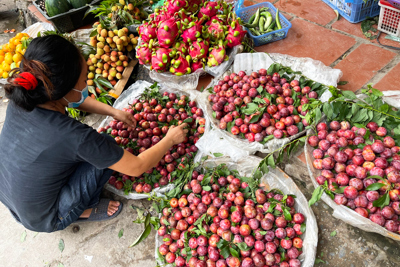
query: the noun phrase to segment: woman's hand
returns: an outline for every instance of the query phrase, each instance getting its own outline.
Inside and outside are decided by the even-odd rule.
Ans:
[[[166,138],[171,141],[173,145],[175,145],[183,142],[185,139],[189,130],[184,128],[188,127],[187,126],[187,123],[184,123],[180,125],[176,127],[177,126],[171,126],[168,131],[165,138]]]
[[[136,119],[134,117],[131,113],[116,109],[115,108],[113,118],[116,120],[122,121],[125,124],[130,127],[135,128],[137,123]]]

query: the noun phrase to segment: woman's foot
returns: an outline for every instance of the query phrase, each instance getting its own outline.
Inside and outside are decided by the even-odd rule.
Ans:
[[[109,203],[107,212],[108,216],[112,216],[118,209],[119,205],[120,207],[120,203],[119,201],[115,201],[111,200]],[[89,218],[90,215],[93,209],[86,209],[79,218]]]

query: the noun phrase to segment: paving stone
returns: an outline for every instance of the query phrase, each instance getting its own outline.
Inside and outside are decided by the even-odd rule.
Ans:
[[[375,84],[374,88],[376,88],[382,91],[393,90],[400,90],[399,81],[400,83],[400,63],[399,63],[376,84]]]
[[[333,29],[335,29],[351,34],[369,41],[373,43],[379,43],[375,40],[377,39],[371,40],[365,37],[361,29],[361,21],[360,23],[356,23],[354,24],[349,22],[343,18],[340,19],[331,25]],[[390,46],[399,47],[400,49],[400,43],[398,42],[386,39],[384,38],[388,35],[385,33],[381,33],[381,35],[379,39],[382,45],[386,45]]]
[[[355,91],[359,89],[373,77],[381,69],[391,61],[397,53],[395,53],[371,44],[361,44],[360,46],[348,55],[340,62],[334,67],[343,71],[342,81],[348,81],[348,84],[339,86],[340,89]]]
[[[298,57],[309,57],[321,61],[326,65],[330,65],[341,56],[356,43],[355,39],[339,33],[332,32],[332,31],[303,20],[303,19],[296,18],[291,21],[293,27],[289,30],[288,35],[285,39],[271,43],[270,44],[255,48],[256,51],[287,54]]]
[[[274,5],[279,9],[296,15],[307,20],[309,20],[322,25],[326,25],[336,17],[335,12],[327,5],[323,1],[307,0],[280,0]]]

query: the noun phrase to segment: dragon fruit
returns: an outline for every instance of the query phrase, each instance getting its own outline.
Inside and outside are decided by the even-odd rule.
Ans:
[[[188,4],[187,1],[183,0],[171,0],[167,2],[167,9],[168,13],[173,14],[174,14],[180,10],[181,9],[187,7]]]
[[[180,76],[191,73],[191,70],[189,62],[190,60],[190,56],[185,57],[184,58],[180,52],[179,55],[177,59],[173,59],[171,62],[170,72],[176,75],[176,76]]]
[[[158,72],[163,72],[167,70],[167,66],[170,60],[170,55],[169,57],[170,49],[164,48],[158,48],[155,53],[152,54],[151,67],[152,70],[156,70]]]
[[[175,40],[179,33],[178,24],[181,24],[174,19],[176,18],[169,18],[158,25],[157,37],[158,39],[159,45],[164,48],[168,48],[172,46]]]
[[[142,44],[136,51],[137,55],[136,56],[139,60],[140,64],[144,65],[148,65],[150,62],[152,55],[151,50],[147,44]]]
[[[183,42],[176,42],[173,48],[177,51],[183,53],[181,54],[186,54],[188,49],[188,46]]]
[[[222,62],[228,60],[228,56],[226,55],[226,51],[224,47],[223,42],[221,39],[218,44],[219,45],[212,48],[211,48],[208,59],[207,64],[208,66],[212,67],[220,65]]]
[[[206,16],[210,18],[216,15],[218,11],[219,7],[220,9],[219,3],[215,2],[213,2],[207,1],[209,2],[205,2],[204,6],[201,8],[199,13],[198,17],[201,18],[204,16]]]
[[[207,41],[201,40],[202,41],[197,41],[192,44],[189,49],[189,54],[193,60],[194,61],[196,61],[200,59],[206,58],[208,54],[209,49],[209,45]]]
[[[187,9],[189,12],[194,13],[199,10],[201,5],[203,4],[204,0],[191,0],[189,5]]]
[[[142,40],[147,43],[148,42],[152,39],[156,38],[156,25],[147,23],[143,23],[138,29],[138,31]]]
[[[203,28],[203,37],[210,37],[213,41],[224,39],[225,36],[226,26],[225,26],[216,20],[213,20],[209,26]]]
[[[192,72],[194,72],[198,69],[204,69],[204,62],[202,60],[200,60],[196,62],[193,62],[191,65]]]
[[[226,37],[227,42],[227,46],[231,48],[237,45],[241,44],[246,34],[246,31],[242,29],[242,28],[237,20],[236,21],[232,21],[230,25],[228,30],[228,34]]]
[[[204,25],[209,26],[212,22],[213,21],[215,20],[222,24],[225,24],[223,20],[217,16],[214,16]]]
[[[167,13],[165,10],[161,9],[163,10],[158,10],[158,12],[156,12],[150,15],[150,19],[151,21],[153,20],[157,23],[163,22],[163,21],[167,20],[173,16],[174,15]]]
[[[184,30],[181,36],[182,37],[184,42],[186,43],[190,43],[192,42],[201,36],[203,26],[201,25],[201,21],[197,20],[198,21],[193,21],[189,23],[188,27]]]

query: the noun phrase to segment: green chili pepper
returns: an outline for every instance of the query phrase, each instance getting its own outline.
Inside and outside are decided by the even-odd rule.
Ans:
[[[264,32],[265,17],[261,16],[259,22],[259,31],[260,33]]]
[[[282,29],[279,18],[279,9],[277,9],[276,16],[276,24],[278,29]]]
[[[258,25],[260,17],[260,10],[258,9],[255,15],[255,18],[253,22],[252,23],[253,27],[254,25],[257,26]]]
[[[264,30],[267,30],[270,25],[271,25],[273,18],[270,12],[265,12],[261,13],[262,16],[263,14],[266,20],[264,26],[263,25]]]

